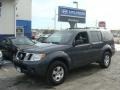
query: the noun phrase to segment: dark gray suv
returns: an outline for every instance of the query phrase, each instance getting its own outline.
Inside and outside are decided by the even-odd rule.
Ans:
[[[15,67],[21,72],[27,74],[31,74],[43,76],[46,78],[47,82],[55,85],[60,84],[64,81],[69,70],[79,67],[95,62],[99,63],[102,68],[108,68],[111,62],[111,58],[114,53],[115,53],[115,49],[114,44],[113,37],[110,31],[109,30],[91,29],[70,29],[68,30],[60,31],[56,32],[49,37],[45,40],[45,43],[40,43],[42,44],[38,47],[36,46],[32,46],[28,48],[20,50],[17,54],[16,56],[16,60],[14,60]]]

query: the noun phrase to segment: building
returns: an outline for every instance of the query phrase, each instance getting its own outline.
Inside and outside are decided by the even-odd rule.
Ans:
[[[16,20],[15,16],[16,18],[15,13],[15,0],[0,0],[0,39],[4,38],[2,37],[10,36],[14,36],[16,32],[15,30],[16,26],[15,27],[16,23],[15,25],[16,21],[14,20]]]
[[[32,0],[0,0],[0,39],[5,38],[3,37],[15,36],[24,35],[28,37],[31,37],[31,18]]]
[[[31,29],[31,23],[32,11],[31,13],[32,9],[32,0],[16,0],[16,27],[17,25],[16,29],[16,33],[17,35],[22,34],[28,37],[31,37],[32,34]]]

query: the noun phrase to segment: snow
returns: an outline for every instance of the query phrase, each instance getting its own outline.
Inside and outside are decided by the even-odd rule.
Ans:
[[[120,51],[120,44],[115,44],[115,49],[116,51]]]

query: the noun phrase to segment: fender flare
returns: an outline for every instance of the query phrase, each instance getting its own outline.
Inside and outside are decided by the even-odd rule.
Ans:
[[[47,62],[48,67],[52,62],[53,62],[59,58],[63,58],[65,61],[66,63],[67,61],[68,69],[72,68],[71,67],[71,59],[68,54],[63,51],[56,51],[58,52],[54,52],[48,55],[46,59],[48,60],[46,60]],[[59,59],[59,61],[60,61],[60,60]]]

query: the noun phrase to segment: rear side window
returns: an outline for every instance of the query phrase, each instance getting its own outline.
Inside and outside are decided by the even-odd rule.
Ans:
[[[113,36],[110,31],[104,31],[102,32],[103,38],[104,41],[109,41],[113,39]]]
[[[90,41],[93,42],[98,42],[102,41],[102,36],[100,31],[90,31]]]
[[[4,45],[10,45],[11,43],[9,39],[4,39],[4,41],[3,39],[1,43]]]

